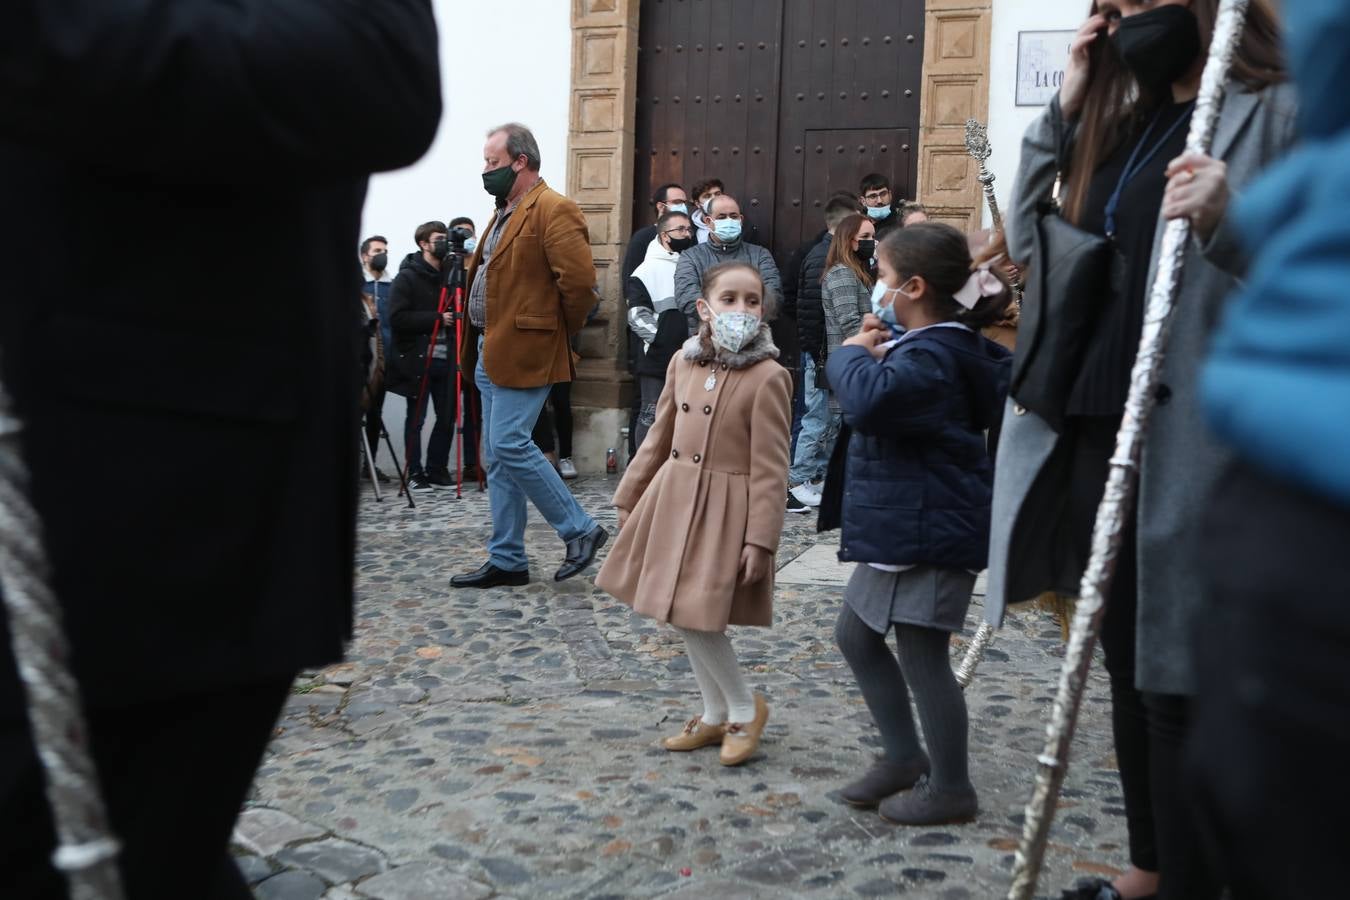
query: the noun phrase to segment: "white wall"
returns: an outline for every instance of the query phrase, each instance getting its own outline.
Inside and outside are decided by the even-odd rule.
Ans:
[[[415,250],[414,231],[423,221],[469,215],[481,231],[492,211],[492,201],[481,184],[482,150],[487,129],[508,121],[518,121],[530,127],[539,141],[543,176],[556,190],[565,190],[570,88],[571,47],[570,4],[561,0],[515,0],[506,19],[501,6],[450,0],[433,0],[439,29],[444,109],[436,139],[427,154],[410,168],[373,176],[363,214],[362,237],[377,233],[389,237],[391,274],[395,274],[404,255]],[[385,422],[402,457],[403,398],[390,395],[385,406]],[[380,453],[380,465],[386,468],[387,453]],[[369,12],[378,16],[378,3]],[[371,127],[379,127],[376,114]]]
[[[373,177],[363,216],[362,234],[381,233],[391,238],[391,257],[397,260],[413,249],[413,231],[422,221],[468,215],[481,229],[492,211],[492,200],[481,187],[482,153],[486,129],[512,120],[530,126],[540,144],[543,176],[559,191],[565,187],[570,81],[571,36],[569,3],[552,0],[516,0],[506,21],[499,6],[451,0],[433,0],[439,28],[444,110],[437,136],[428,152],[415,166]],[[496,41],[491,36],[514,30],[508,39]],[[378,4],[371,7],[371,14],[378,15]]]
[[[1085,0],[993,0],[992,25],[989,131],[991,150],[990,167],[995,176],[994,188],[1001,210],[1006,210],[1019,160],[1022,136],[1026,129],[1041,113],[1041,108],[1016,106],[1018,32],[1025,31],[1076,30],[1087,17],[1089,3]],[[989,221],[986,208],[985,221]]]

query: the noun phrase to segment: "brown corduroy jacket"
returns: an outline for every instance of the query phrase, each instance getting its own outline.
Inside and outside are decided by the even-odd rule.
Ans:
[[[467,284],[471,286],[476,278],[486,277],[486,324],[482,357],[487,374],[494,385],[513,388],[531,388],[573,380],[574,371],[569,339],[580,331],[597,299],[594,290],[596,278],[587,225],[578,206],[540,180],[521,199],[506,224],[488,265],[482,267],[482,241],[467,265]],[[460,360],[466,377],[471,377],[478,360],[478,329],[466,320],[460,347]],[[495,213],[483,233],[488,234],[497,222]]]

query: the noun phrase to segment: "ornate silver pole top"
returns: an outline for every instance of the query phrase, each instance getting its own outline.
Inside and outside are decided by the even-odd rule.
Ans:
[[[979,164],[978,180],[984,185],[991,185],[994,180],[994,175],[987,169],[986,162],[992,154],[992,150],[988,140],[987,126],[973,118],[969,118],[965,124],[965,144],[969,153]]]

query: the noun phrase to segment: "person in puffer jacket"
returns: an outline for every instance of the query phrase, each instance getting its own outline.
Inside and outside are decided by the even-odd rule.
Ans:
[[[949,662],[949,635],[962,629],[978,571],[987,565],[994,470],[985,437],[1006,397],[1011,354],[980,334],[980,329],[1002,316],[1011,294],[998,268],[973,266],[965,235],[944,223],[893,230],[880,245],[873,314],[866,315],[861,331],[830,355],[826,372],[845,419],[826,477],[818,528],[842,528],[839,560],[856,562],[836,628],[836,639],[880,731],[884,755],[864,776],[841,789],[843,800],[861,808],[878,808],[883,819],[900,825],[929,826],[972,821],[979,805],[968,771],[968,724],[965,702]],[[926,749],[920,742],[910,710],[911,693],[922,722]],[[886,635],[894,628],[899,658],[887,646]],[[905,330],[893,339],[893,325]]]

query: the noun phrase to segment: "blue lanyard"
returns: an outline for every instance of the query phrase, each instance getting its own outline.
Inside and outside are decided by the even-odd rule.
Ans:
[[[1108,238],[1114,239],[1116,231],[1115,216],[1125,188],[1152,160],[1184,121],[1187,121],[1189,109],[1195,105],[1193,100],[1188,106],[1187,112],[1182,114],[1167,130],[1142,159],[1137,159],[1162,116],[1161,109],[1153,119],[1132,152],[1105,207],[1105,233]]]

